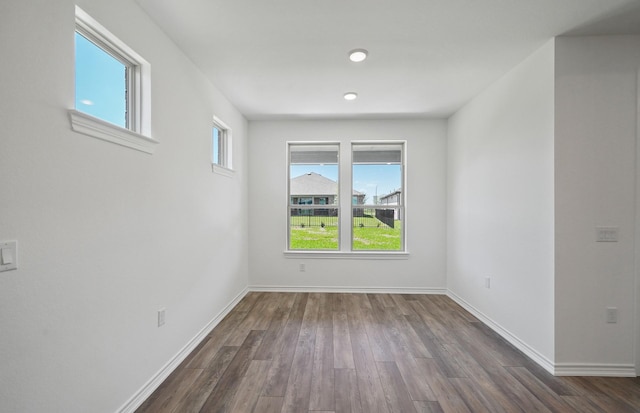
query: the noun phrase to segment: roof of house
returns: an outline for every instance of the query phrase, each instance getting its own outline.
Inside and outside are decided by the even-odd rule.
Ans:
[[[293,196],[334,196],[338,194],[338,183],[315,172],[310,172],[291,179],[290,184],[290,194]],[[353,195],[364,195],[364,194],[353,189]]]
[[[384,195],[379,197],[380,200],[384,199],[389,198],[397,194],[400,194],[401,192],[401,190],[396,190]]]

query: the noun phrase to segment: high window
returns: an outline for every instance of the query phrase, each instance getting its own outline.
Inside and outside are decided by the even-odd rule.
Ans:
[[[131,77],[131,67],[129,63],[115,57],[99,46],[96,40],[92,41],[90,35],[81,28],[77,28],[75,35],[76,56],[75,97],[75,106],[77,110],[114,124],[123,128],[128,128],[131,123],[129,115],[132,111],[128,108],[130,100],[127,93],[130,88],[128,84]]]
[[[152,152],[155,142],[150,136],[150,64],[80,8],[76,7],[75,56],[75,102],[74,109],[70,111],[71,122],[73,130],[101,139],[146,152]]]
[[[232,139],[232,133],[230,128],[216,116],[214,116],[212,130],[212,163],[214,171],[215,172],[226,174],[231,171],[232,167],[231,161],[232,159],[231,149]]]
[[[288,250],[339,250],[339,211],[340,207],[339,196],[339,170],[338,163],[339,145],[335,143],[302,143],[298,144],[290,143],[288,149],[289,166],[288,171]]]
[[[288,250],[330,250],[344,252],[405,252],[405,192],[404,161],[405,143],[400,141],[387,142],[353,142],[350,147],[342,147],[337,143],[288,143]],[[351,169],[351,185],[345,188],[340,184],[339,173],[342,167]],[[343,157],[338,156],[344,150]]]

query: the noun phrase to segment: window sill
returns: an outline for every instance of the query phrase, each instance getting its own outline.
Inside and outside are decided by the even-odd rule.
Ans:
[[[392,252],[377,251],[365,252],[350,252],[328,251],[284,251],[284,258],[307,259],[360,259],[383,260],[404,260],[409,259],[409,253],[404,251]]]
[[[228,177],[230,177],[230,178],[235,176],[235,170],[224,167],[216,164],[212,164],[212,171],[217,174]]]
[[[70,121],[72,130],[86,135],[150,154],[154,153],[155,147],[159,142],[151,138],[121,127],[112,124],[76,110],[69,110]]]

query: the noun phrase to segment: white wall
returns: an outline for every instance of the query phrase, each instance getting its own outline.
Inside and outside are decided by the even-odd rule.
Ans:
[[[560,368],[570,371],[576,369],[586,372],[619,367],[632,372],[634,360],[634,301],[634,249],[636,186],[637,81],[640,64],[640,36],[599,36],[595,37],[560,37],[556,44],[556,127],[555,131],[556,245],[556,360]],[[619,226],[620,243],[595,243],[595,226]],[[605,307],[618,307],[620,321],[616,324],[605,324]]]
[[[468,305],[483,314],[548,368],[554,357],[554,303],[553,299],[554,259],[553,165],[554,83],[554,43],[549,42],[466,105],[450,118],[448,126],[447,191],[448,217],[447,280],[449,290]],[[490,289],[485,288],[484,277],[491,277]]]
[[[439,120],[382,120],[322,121],[251,121],[249,128],[249,192],[250,284],[259,286],[280,287],[397,288],[428,290],[445,288],[445,148],[446,122]],[[352,140],[384,140],[402,139],[407,141],[407,246],[410,256],[408,260],[324,259],[292,259],[283,257],[286,246],[286,177],[287,172],[286,141],[313,141],[326,140],[339,141],[348,148]],[[341,168],[341,181],[350,183],[350,168]],[[299,272],[300,262],[306,263],[306,272]]]
[[[153,156],[72,132],[66,112],[74,103],[74,2],[70,0],[10,0],[0,2],[0,165],[0,240],[19,241],[19,270],[0,273],[0,412],[115,412],[248,284],[246,216],[247,212],[246,137],[247,122],[201,74],[131,0],[81,0],[78,4],[151,63],[153,135],[161,142]],[[210,163],[210,123],[214,112],[233,128],[236,176],[228,178],[212,174]],[[156,328],[156,310],[165,305],[168,317],[165,327]]]

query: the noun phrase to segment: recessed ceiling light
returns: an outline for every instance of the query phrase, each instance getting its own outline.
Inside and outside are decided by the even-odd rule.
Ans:
[[[357,97],[358,96],[357,93],[353,92],[348,92],[344,94],[344,99],[350,101],[355,100]]]
[[[368,55],[368,51],[364,49],[355,49],[351,51],[350,51],[348,55],[349,55],[349,59],[353,62],[360,62],[364,61],[367,57]]]

